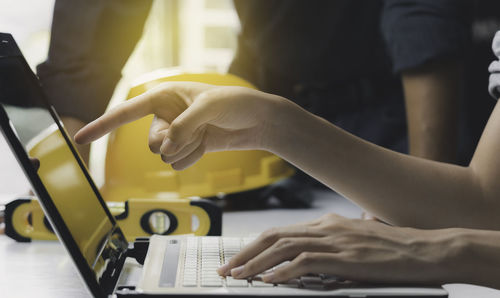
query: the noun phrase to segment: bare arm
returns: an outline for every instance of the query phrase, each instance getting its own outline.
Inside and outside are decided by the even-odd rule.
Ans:
[[[459,226],[464,227],[492,229],[500,229],[500,221],[496,219],[500,210],[500,185],[497,180],[500,176],[500,160],[497,155],[500,150],[500,140],[494,132],[500,131],[500,108],[498,104],[492,115],[470,166],[464,167],[427,160],[394,152],[364,141],[305,111],[289,102],[283,102],[274,131],[278,132],[270,138],[269,148],[324,183],[388,222],[399,225],[427,228],[435,228]],[[285,125],[291,122],[291,127]]]
[[[182,169],[196,162],[205,152],[225,150],[264,149],[278,154],[322,182],[386,221],[398,225],[426,228],[464,227],[490,229],[500,229],[498,214],[500,207],[500,159],[497,155],[500,150],[500,140],[495,132],[500,131],[500,106],[495,109],[487,126],[470,166],[464,167],[432,161],[393,152],[355,137],[330,123],[304,110],[295,104],[281,97],[241,87],[220,87],[196,83],[183,83],[165,84],[123,104],[107,113],[81,130],[75,137],[76,141],[82,143],[91,141],[121,125],[152,113],[156,115],[150,133],[150,148],[176,169]]]
[[[247,278],[263,272],[287,260],[291,261],[261,276],[265,282],[279,283],[311,273],[330,274],[348,280],[384,283],[407,283],[432,285],[450,283],[469,283],[492,287],[500,289],[500,282],[497,277],[500,273],[500,232],[454,228],[437,230],[422,230],[411,228],[392,227],[378,222],[343,218],[334,214],[328,214],[314,221],[283,227],[274,228],[263,233],[254,241],[245,247],[226,264],[218,269],[219,275],[230,275],[236,278]]]
[[[407,114],[409,141],[409,154],[416,156],[434,160],[452,163],[456,161],[457,135],[457,117],[461,85],[460,82],[462,73],[460,65],[454,61],[430,63],[415,69],[403,71],[402,76]]]

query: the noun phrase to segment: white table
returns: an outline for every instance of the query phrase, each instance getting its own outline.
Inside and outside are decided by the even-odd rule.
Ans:
[[[53,241],[35,241],[31,243],[18,243],[4,235],[0,235],[0,297],[90,297],[79,277],[76,268],[60,243]],[[359,217],[361,212],[359,208],[332,192],[318,192],[313,208],[309,209],[292,210],[276,209],[270,210],[229,212],[224,214],[223,221],[223,236],[239,236],[262,232],[264,230],[271,227],[295,223],[299,221],[311,220],[329,212],[335,212],[348,217]],[[27,183],[0,134],[0,203],[10,199],[12,194],[26,189]],[[468,285],[456,284],[444,286],[450,293],[450,298],[469,298],[476,297],[487,298],[500,297],[500,291],[487,288]]]

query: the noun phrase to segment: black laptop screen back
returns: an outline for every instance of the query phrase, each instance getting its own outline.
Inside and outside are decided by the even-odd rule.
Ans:
[[[97,271],[99,266],[95,267],[96,260],[104,241],[114,225],[107,214],[78,162],[53,117],[41,98],[40,88],[32,77],[32,73],[28,71],[23,72],[25,62],[19,57],[2,57],[0,61],[0,103],[6,111],[19,140],[30,157],[39,159],[40,165],[38,176],[47,190],[53,202],[89,266]]]

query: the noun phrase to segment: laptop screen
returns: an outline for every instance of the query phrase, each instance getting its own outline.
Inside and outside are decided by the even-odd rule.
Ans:
[[[26,70],[25,61],[20,57],[0,57],[0,103],[4,108],[10,120],[16,135],[26,151],[31,158],[37,158],[40,162],[38,175],[68,229],[89,266],[95,271],[102,270],[103,265],[98,263],[98,257],[108,235],[114,227],[114,223],[103,207],[80,165],[74,155],[63,134],[42,98],[40,87],[30,71]]]

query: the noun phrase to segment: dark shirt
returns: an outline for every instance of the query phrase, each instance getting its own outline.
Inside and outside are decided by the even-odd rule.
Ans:
[[[380,1],[368,0],[359,1],[343,0],[315,0],[311,1],[293,0],[255,0],[251,1],[235,0],[235,5],[241,24],[238,52],[242,53],[238,58],[242,59],[258,72],[257,67],[288,79],[298,81],[348,81],[375,74],[386,73],[390,66],[390,62],[385,50],[379,27],[382,6]]]
[[[382,31],[387,44],[387,48],[392,58],[394,71],[399,72],[417,67],[432,60],[444,58],[449,59],[463,59],[469,42],[473,8],[473,2],[469,0],[385,0],[382,18]]]
[[[443,5],[431,5],[433,1],[388,1],[384,7],[382,1],[374,0],[353,1],[349,0],[236,0],[235,5],[242,26],[237,53],[230,71],[247,79],[265,91],[279,94],[300,102],[303,97],[307,99],[301,103],[314,112],[332,111],[336,114],[330,120],[343,113],[347,124],[336,123],[352,132],[361,125],[377,127],[376,119],[398,126],[398,138],[405,138],[404,105],[399,81],[392,75],[391,64],[384,42],[383,35],[389,47],[396,70],[417,65],[442,54],[442,50],[436,50],[435,39],[424,39],[432,31],[440,32],[441,44],[447,44],[449,49],[462,47],[462,43],[433,26],[441,26],[461,31],[464,27],[453,18],[460,14],[451,12],[454,1],[443,1]],[[146,17],[151,6],[151,1],[121,0],[81,0],[65,1],[57,0],[55,6],[51,42],[48,59],[36,69],[46,92],[60,114],[76,117],[86,122],[90,121],[102,114],[120,77],[121,70],[141,35]],[[393,111],[380,111],[381,115],[361,123],[371,115],[352,114],[354,108],[370,114],[364,107],[368,105],[379,106],[388,105],[397,102],[398,108]],[[390,30],[395,26],[401,26],[423,38],[417,39],[406,36],[402,30]],[[379,139],[392,137],[392,133],[387,131],[387,136],[369,138],[369,133],[359,135],[375,142]],[[449,16],[431,26],[419,26],[432,23],[427,20]],[[380,30],[382,16],[388,20],[383,22],[384,36]],[[417,58],[427,48],[432,50],[427,51],[424,58]],[[404,51],[399,50],[402,43],[406,46]],[[430,13],[425,12],[428,7],[434,8]],[[440,9],[448,12],[439,14]],[[386,130],[380,125],[379,131]]]
[[[52,103],[61,115],[74,117],[86,122],[90,122],[102,114],[107,106],[117,83],[121,77],[121,71],[142,34],[145,21],[153,0],[75,0],[69,1],[59,0],[55,2],[48,59],[37,67],[37,72],[44,89]]]

